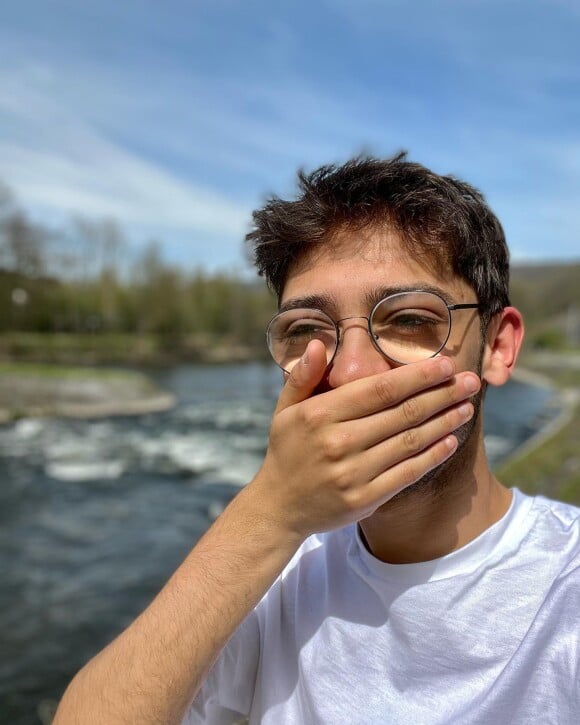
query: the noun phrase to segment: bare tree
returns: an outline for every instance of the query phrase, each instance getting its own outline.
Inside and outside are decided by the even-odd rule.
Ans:
[[[46,229],[31,222],[23,212],[16,211],[6,220],[4,228],[5,242],[5,254],[7,267],[27,277],[38,277],[45,273],[46,250],[50,236]]]

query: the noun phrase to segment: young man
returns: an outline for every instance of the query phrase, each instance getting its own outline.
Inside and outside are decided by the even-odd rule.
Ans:
[[[261,469],[199,542],[148,609],[75,677],[62,701],[55,723],[232,723],[245,716],[258,723],[580,723],[579,590],[580,510],[503,488],[490,471],[483,446],[482,405],[486,385],[505,384],[512,372],[524,333],[520,313],[509,304],[507,251],[501,226],[476,189],[453,178],[439,176],[400,155],[390,160],[363,158],[301,176],[298,200],[273,199],[253,216],[256,264],[278,295],[281,310],[268,327],[268,347],[286,379],[272,421],[268,451]]]

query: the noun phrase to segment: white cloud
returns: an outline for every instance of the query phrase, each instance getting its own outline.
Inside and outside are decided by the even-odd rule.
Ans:
[[[34,205],[38,211],[113,216],[141,238],[154,234],[179,246],[192,239],[198,246],[192,252],[238,260],[251,209],[265,191],[288,192],[296,167],[336,161],[364,149],[381,154],[408,147],[412,157],[444,173],[451,171],[481,186],[511,230],[511,243],[524,250],[553,248],[556,231],[558,248],[570,249],[566,230],[578,230],[579,214],[568,190],[578,178],[577,127],[568,123],[578,109],[570,92],[559,95],[559,79],[569,83],[577,72],[564,55],[543,53],[530,65],[530,55],[504,42],[500,52],[486,46],[486,36],[497,27],[488,18],[484,28],[468,23],[467,2],[445,2],[443,10],[460,9],[456,18],[424,3],[419,25],[408,37],[409,5],[362,0],[363,8],[337,0],[333,12],[352,20],[352,74],[346,62],[333,77],[332,57],[318,67],[292,63],[301,52],[299,29],[273,25],[263,43],[270,46],[274,66],[278,44],[287,63],[257,73],[255,64],[240,56],[230,67],[207,64],[202,69],[175,55],[171,67],[154,62],[155,48],[142,64],[121,65],[82,56],[45,62],[29,53],[25,61],[16,46],[0,52],[0,175],[14,187],[25,206]],[[468,87],[449,88],[443,73],[450,58],[464,74]],[[331,32],[337,21],[329,9],[326,19]],[[434,69],[421,66],[432,59],[443,62]],[[565,212],[566,228],[553,223]],[[334,52],[321,42],[320,55]],[[502,4],[491,2],[496,13]],[[399,59],[401,48],[410,54]],[[478,13],[486,5],[477,1]]]
[[[34,83],[35,77],[51,78],[51,72],[47,69],[41,74],[36,66],[33,74],[26,70],[0,75],[0,128],[4,126],[3,141],[0,145],[0,177],[13,188],[24,204],[57,211],[116,217],[122,223],[190,230],[197,234],[224,235],[241,237],[249,214],[248,208],[207,187],[181,179],[164,168],[124,148],[82,118],[75,109],[50,95],[50,85]]]

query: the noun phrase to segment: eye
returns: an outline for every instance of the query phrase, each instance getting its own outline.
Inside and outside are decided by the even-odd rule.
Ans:
[[[388,328],[392,328],[411,331],[434,326],[441,324],[446,324],[446,320],[441,319],[437,314],[430,310],[410,309],[403,309],[389,312],[383,310],[383,314],[375,315],[373,319],[373,326],[381,329]]]
[[[320,339],[327,345],[335,344],[336,336],[336,331],[332,321],[316,316],[298,314],[294,310],[287,313],[283,313],[279,316],[270,330],[271,340],[276,343],[295,348],[305,347],[311,339]]]
[[[302,317],[297,317],[288,320],[284,320],[281,326],[285,333],[289,334],[320,330],[324,330],[332,328],[332,324],[325,320],[317,317],[304,316]]]
[[[425,326],[430,326],[439,324],[442,320],[433,317],[432,313],[425,311],[421,311],[403,310],[390,316],[384,323],[387,324],[409,329],[418,328]]]
[[[312,321],[302,321],[296,322],[281,332],[281,337],[288,339],[295,339],[310,338],[322,331],[328,329],[328,327],[322,325],[313,319]]]

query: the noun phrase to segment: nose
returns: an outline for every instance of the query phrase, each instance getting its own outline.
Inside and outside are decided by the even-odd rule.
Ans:
[[[327,383],[330,388],[336,388],[348,382],[379,373],[394,367],[394,363],[390,362],[374,345],[370,335],[366,318],[347,318],[349,324],[345,324],[346,320],[341,321],[340,330],[341,334],[337,351],[328,369],[326,377]]]

